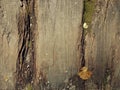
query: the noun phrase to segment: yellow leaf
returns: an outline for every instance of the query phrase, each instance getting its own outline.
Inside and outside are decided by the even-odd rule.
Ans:
[[[77,74],[79,75],[81,79],[86,80],[90,78],[92,74],[92,72],[87,70],[89,69],[86,67],[82,67],[80,72]]]

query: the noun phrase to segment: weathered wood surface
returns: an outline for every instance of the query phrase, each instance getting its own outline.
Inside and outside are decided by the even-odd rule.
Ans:
[[[37,21],[37,31],[35,43],[36,45],[36,67],[37,74],[36,79],[40,79],[41,71],[44,76],[49,81],[53,88],[55,90],[59,87],[61,88],[63,86],[59,86],[69,79],[72,75],[76,74],[78,70],[80,62],[79,61],[79,53],[78,47],[80,36],[81,33],[80,28],[82,17],[83,4],[83,0],[64,0],[66,1],[58,0],[37,0],[37,5],[35,8],[38,12],[38,16],[36,17]],[[23,31],[25,31],[26,33],[25,26],[26,28],[24,20],[26,20],[26,16],[23,14],[27,12],[23,9],[28,7],[22,5],[22,2],[19,0],[20,1],[11,0],[13,1],[4,0],[0,0],[0,21],[1,19],[0,26],[0,35],[1,39],[0,46],[1,44],[0,55],[0,89],[5,89],[12,90],[15,88],[16,78],[16,64],[18,61],[19,51],[21,47],[20,39],[22,42],[22,33],[24,35]],[[20,20],[17,18],[21,17],[23,17],[23,21],[22,22],[22,18]],[[17,23],[21,22],[22,26],[18,26],[19,24]],[[24,13],[20,15],[22,15],[23,16],[19,16],[20,12]],[[23,0],[23,4],[24,3],[28,2],[24,0]],[[22,32],[22,27],[24,29]],[[17,67],[19,66],[17,63]]]
[[[120,54],[119,56],[120,52],[120,15],[120,0],[98,0],[98,2],[96,8],[96,9],[92,23],[92,25],[91,32],[86,35],[85,42],[86,42],[85,55],[86,64],[89,68],[93,69],[93,76],[92,80],[93,84],[96,84],[98,89],[101,90],[105,89],[106,90],[120,90],[120,82],[119,84],[120,78]],[[87,89],[89,90],[89,88]],[[93,88],[92,90],[94,90]]]
[[[13,90],[15,81],[14,75],[15,77],[16,63],[17,56],[18,44],[18,35],[16,15],[17,15],[19,2],[15,0],[0,0],[0,90]]]
[[[36,43],[37,50],[36,52],[37,56],[36,57],[37,71],[38,75],[40,72],[43,73],[47,80],[48,81],[49,81],[53,89],[53,90],[57,90],[61,88],[62,88],[61,84],[63,84],[71,77],[78,72],[78,68],[80,67],[79,55],[80,51],[78,50],[78,46],[80,38],[81,33],[80,28],[81,23],[82,19],[83,4],[83,0],[39,0],[38,9],[38,33]]]
[[[119,85],[120,77],[120,55],[119,57],[120,49],[120,25],[119,27],[120,21],[120,0],[97,0],[94,17],[89,31],[86,35],[83,43],[85,47],[81,47],[81,42],[82,31],[81,27],[83,7],[83,0],[36,0],[35,13],[35,18],[28,23],[25,16],[29,16],[33,18],[31,13],[24,14],[27,12],[32,12],[28,10],[34,10],[29,8],[25,9],[27,11],[21,10],[23,8],[21,2],[22,0],[17,1],[15,0],[0,0],[0,59],[0,90],[15,90],[16,81],[16,66],[19,50],[19,46],[22,44],[19,44],[19,39],[20,39],[18,30],[20,26],[18,28],[18,15],[20,14],[20,10],[23,12],[23,22],[21,26],[27,27],[25,23],[24,18],[28,24],[28,28],[20,29],[25,31],[29,29],[35,31],[35,35],[30,41],[34,40],[34,45],[36,49],[34,50],[35,58],[34,65],[36,65],[36,77],[34,76],[31,78],[37,78],[33,81],[29,81],[28,83],[34,82],[35,86],[35,90],[67,90],[68,85],[70,90],[120,90],[120,83]],[[84,82],[75,75],[78,71],[81,66],[81,55],[85,57],[85,66],[92,70],[93,75],[90,79]],[[24,43],[25,46],[28,47],[30,46],[26,38],[26,44]],[[84,50],[85,48],[85,53],[81,53],[81,48]],[[29,0],[23,0],[25,4]],[[37,24],[32,22],[36,19]],[[70,79],[72,82],[73,86],[69,86],[71,85]],[[35,25],[37,26],[34,28],[30,28]],[[83,85],[82,89],[78,86]],[[30,6],[34,4],[31,3]]]

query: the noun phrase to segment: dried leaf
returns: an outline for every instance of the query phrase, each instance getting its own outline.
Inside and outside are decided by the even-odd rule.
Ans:
[[[90,70],[89,72],[87,67],[83,67],[82,69],[81,67],[81,71],[77,74],[79,75],[81,79],[86,80],[90,78],[92,74],[92,72]]]

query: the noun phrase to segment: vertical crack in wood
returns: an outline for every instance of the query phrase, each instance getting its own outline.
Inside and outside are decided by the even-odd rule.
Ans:
[[[18,20],[18,33],[19,37],[18,48],[18,56],[16,66],[16,85],[15,89],[18,90],[19,90],[23,89],[26,85],[30,83],[31,85],[33,84],[33,80],[35,76],[35,47],[34,43],[35,35],[34,37],[35,31],[35,26],[36,22],[34,6],[35,2],[34,0],[21,0],[22,5],[21,5],[19,14],[17,18]]]
[[[85,32],[83,27],[80,29],[82,30],[81,43],[81,54],[80,52],[81,56],[81,67],[84,67],[85,65]],[[82,21],[82,25],[84,22],[84,18],[83,20],[84,16],[84,12],[85,4],[85,0],[83,3],[83,12],[82,17],[83,15]]]
[[[82,29],[82,33],[81,42],[81,67],[84,67],[85,65],[85,38],[84,29]]]
[[[83,0],[83,9],[82,16],[82,20],[81,24],[82,24],[80,27],[81,33],[81,37],[80,44],[81,42],[80,55],[80,63],[81,67],[84,67],[85,65],[85,32],[83,26],[82,28],[84,21],[84,15],[85,11],[84,13],[85,5],[85,0]],[[79,78],[76,80],[78,80],[76,85],[76,89],[79,90],[85,90],[85,81]]]

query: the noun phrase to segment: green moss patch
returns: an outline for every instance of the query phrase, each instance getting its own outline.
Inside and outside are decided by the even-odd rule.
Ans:
[[[84,27],[85,32],[85,36],[87,33],[88,32],[92,31],[90,29],[90,24],[91,24],[94,13],[95,9],[95,4],[97,0],[84,0],[84,9],[83,20],[84,22],[82,23],[87,23],[88,27],[86,30]]]
[[[93,14],[94,13],[95,5],[96,0],[85,0],[84,3],[84,14],[83,18],[84,22],[85,22],[89,25],[91,23]]]
[[[33,90],[33,88],[31,84],[27,84],[26,88],[24,89],[27,90]]]

